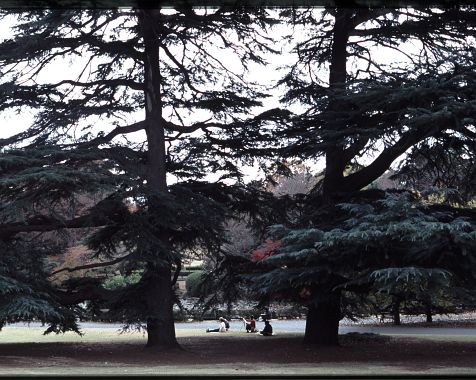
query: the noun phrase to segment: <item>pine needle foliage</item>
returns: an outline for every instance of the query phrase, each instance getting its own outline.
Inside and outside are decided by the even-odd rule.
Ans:
[[[409,193],[391,193],[372,203],[344,203],[337,206],[348,215],[344,222],[326,231],[316,228],[289,229],[279,224],[269,228],[270,238],[281,243],[274,253],[262,259],[259,264],[266,272],[252,276],[256,291],[265,296],[285,297],[305,303],[320,303],[319,290],[326,289],[330,292],[338,290],[366,294],[372,292],[391,293],[398,286],[420,285],[423,291],[427,288],[425,284],[432,280],[434,287],[453,286],[472,288],[476,279],[476,213],[470,208],[464,216],[448,207],[444,210]],[[303,288],[308,290],[303,296]]]
[[[144,323],[148,325],[149,345],[176,346],[172,315],[173,283],[185,254],[215,255],[224,241],[223,224],[230,212],[236,208],[255,209],[256,192],[243,186],[239,162],[251,159],[235,153],[245,144],[238,138],[243,128],[262,125],[267,116],[250,117],[250,110],[261,105],[266,95],[260,86],[247,80],[247,71],[252,64],[265,64],[264,53],[273,54],[272,39],[263,32],[276,22],[263,9],[227,8],[201,10],[186,6],[165,9],[157,8],[2,10],[0,20],[13,20],[12,33],[0,42],[0,113],[26,112],[34,116],[31,124],[11,136],[0,139],[0,238],[7,242],[43,233],[58,235],[73,229],[84,229],[90,233],[82,238],[99,266],[119,265],[124,274],[139,273],[141,280],[114,291],[103,288],[97,278],[69,281],[69,289],[49,289],[46,270],[40,277],[46,294],[44,318],[56,323],[59,317],[46,307],[55,296],[69,308],[84,300],[102,303],[127,323]],[[103,194],[82,213],[74,212],[74,205],[79,194]],[[219,173],[219,178],[210,182],[205,177],[211,173]],[[68,70],[57,70],[56,64],[69,64]]]
[[[46,280],[45,261],[48,250],[37,242],[36,248],[19,239],[0,243],[2,254],[0,261],[0,328],[9,323],[24,321],[38,321],[47,325],[46,333],[54,332],[58,333],[70,330],[80,333],[76,320],[77,310],[73,307],[63,305],[54,295],[53,286]]]

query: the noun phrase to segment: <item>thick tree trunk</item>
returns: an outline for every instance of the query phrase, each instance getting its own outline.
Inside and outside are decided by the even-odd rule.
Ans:
[[[306,324],[304,342],[309,344],[338,345],[338,328],[341,314],[340,305],[340,293],[330,292],[319,297],[317,305],[309,306]],[[345,88],[346,76],[346,66],[347,56],[346,49],[349,36],[349,27],[350,15],[347,9],[342,8],[337,10],[334,27],[332,51],[330,64],[329,87],[337,90]],[[335,145],[326,149],[326,166],[323,184],[323,200],[331,205],[335,200],[336,193],[344,192],[342,181],[346,164],[343,158],[343,146]],[[328,111],[337,111],[340,106],[337,101],[331,99],[328,107]],[[346,125],[338,125],[329,119],[327,128],[338,130]],[[327,284],[329,288],[332,284]]]
[[[329,77],[329,87],[334,90],[341,90],[345,89],[346,78],[347,44],[349,36],[349,11],[346,9],[339,9],[336,15],[334,28]],[[346,165],[343,152],[344,146],[337,144],[326,149],[326,164],[325,175],[323,183],[323,197],[328,201],[332,201],[335,192],[343,192],[342,183],[344,172]],[[338,111],[342,105],[337,101],[331,98],[328,107],[328,111]],[[344,125],[339,125],[329,119],[327,128],[337,130],[347,127]]]
[[[166,164],[165,133],[162,120],[161,78],[158,40],[161,36],[160,11],[155,9],[140,9],[138,13],[138,20],[144,37],[144,80],[145,84],[146,128],[148,148],[148,170],[147,183],[152,193],[149,196],[149,212],[154,213],[160,213],[155,202],[161,193],[168,192],[166,176]],[[148,338],[147,347],[177,347],[173,315],[173,293],[171,264],[164,253],[157,248],[157,260],[148,262],[145,275],[148,286],[148,291],[146,295],[147,311],[147,326]],[[169,244],[169,235],[164,231],[158,232],[158,237],[166,248]]]
[[[341,317],[340,300],[340,293],[333,293],[329,296],[323,294],[318,304],[309,306],[307,316],[304,343],[308,344],[331,345],[338,345],[338,334],[339,322]]]
[[[175,335],[175,330],[173,314],[173,296],[172,291],[167,291],[172,288],[170,274],[171,272],[170,267],[166,266],[157,267],[149,264],[145,275],[149,290],[147,294],[145,294],[148,312],[147,323],[147,330],[148,334],[147,347],[164,347],[169,348],[178,346]]]

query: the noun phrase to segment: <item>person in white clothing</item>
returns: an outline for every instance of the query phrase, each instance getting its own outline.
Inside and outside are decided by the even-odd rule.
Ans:
[[[221,317],[219,319],[220,324],[219,328],[215,329],[207,329],[206,332],[226,332],[228,330],[226,326],[225,319]]]

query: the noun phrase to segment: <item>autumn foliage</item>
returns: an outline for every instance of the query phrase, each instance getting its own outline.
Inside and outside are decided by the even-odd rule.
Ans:
[[[303,299],[305,299],[309,298],[311,294],[310,290],[306,287],[303,287],[299,292],[299,297]]]
[[[282,244],[280,240],[275,241],[270,239],[267,239],[260,247],[252,251],[251,258],[252,261],[255,262],[261,261],[277,252],[278,249],[281,245]]]

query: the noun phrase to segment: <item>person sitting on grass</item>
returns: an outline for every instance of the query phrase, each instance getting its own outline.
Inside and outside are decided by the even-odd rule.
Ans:
[[[219,319],[220,324],[219,328],[215,329],[207,329],[206,332],[224,332],[228,331],[229,325],[228,321],[225,318],[221,317]],[[228,324],[228,329],[227,327]]]
[[[251,316],[247,318],[249,319],[242,318],[244,323],[245,323],[246,332],[249,333],[253,333],[257,332],[256,327],[256,321],[253,316]]]
[[[266,336],[272,336],[273,334],[273,329],[268,319],[264,321],[265,325],[264,328],[260,332],[261,335]]]

